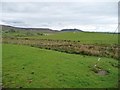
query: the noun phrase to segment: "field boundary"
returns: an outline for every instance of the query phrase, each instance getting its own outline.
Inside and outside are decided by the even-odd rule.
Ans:
[[[119,46],[118,45],[110,46],[102,46],[98,45],[86,44],[81,44],[77,42],[68,40],[60,40],[44,39],[38,39],[22,38],[3,38],[3,43],[17,44],[24,45],[28,45],[34,47],[43,48],[45,49],[58,51],[72,54],[79,54],[91,56],[109,57],[112,58],[119,59],[118,50]]]

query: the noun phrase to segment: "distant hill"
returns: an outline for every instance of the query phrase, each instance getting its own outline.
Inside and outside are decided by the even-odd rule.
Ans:
[[[63,29],[60,31],[67,32],[84,32],[82,30],[76,29]]]
[[[0,28],[1,26],[3,31],[8,31],[21,30],[29,30],[34,31],[47,32],[59,32],[57,30],[53,30],[48,28],[26,28],[16,27],[5,25],[0,25]]]
[[[76,29],[63,29],[59,31],[58,30],[54,30],[47,28],[24,28],[11,26],[5,25],[0,25],[1,28],[2,26],[2,30],[5,31],[10,31],[23,30],[35,31],[44,32],[49,32],[47,33],[54,32],[84,32],[82,30]]]

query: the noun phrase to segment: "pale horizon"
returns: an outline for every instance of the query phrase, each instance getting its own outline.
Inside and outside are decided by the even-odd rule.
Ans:
[[[53,0],[51,0],[55,2],[41,2],[32,0],[29,0],[34,2],[19,2],[16,0],[12,0],[12,2],[5,0],[4,2],[3,0],[1,4],[2,8],[0,10],[2,14],[1,15],[2,19],[0,20],[0,24],[4,25],[8,25],[17,27],[28,28],[48,28],[56,30],[67,29],[71,29],[76,28],[85,31],[104,32],[115,32],[116,29],[118,25],[118,0],[109,0],[109,2],[104,1],[100,2],[96,2],[96,0],[91,0],[94,2],[56,2]],[[118,33],[118,30],[117,31]]]

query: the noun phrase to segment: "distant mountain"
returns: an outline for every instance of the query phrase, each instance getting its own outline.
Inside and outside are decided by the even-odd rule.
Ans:
[[[84,32],[82,30],[76,29],[62,29],[61,31],[49,29],[50,28],[24,28],[11,26],[5,25],[0,25],[1,28],[2,26],[2,30],[5,31],[9,31],[22,30],[28,30],[33,31],[46,32],[50,33],[51,32]]]
[[[2,26],[2,30],[5,31],[12,30],[10,31],[19,30],[30,30],[33,31],[31,30],[35,31],[46,32],[59,32],[57,30],[53,30],[48,28],[24,28],[11,26],[5,25],[0,25],[1,28]]]
[[[67,32],[84,32],[82,30],[76,29],[63,29],[60,31]]]

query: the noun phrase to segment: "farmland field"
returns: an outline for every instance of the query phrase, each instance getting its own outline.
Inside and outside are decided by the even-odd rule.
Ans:
[[[36,38],[50,39],[63,40],[69,40],[76,41],[80,41],[80,43],[89,44],[105,44],[109,45],[118,44],[118,35],[116,34],[117,35],[105,33],[98,33],[92,32],[94,33],[86,32],[75,32],[77,33],[71,32],[61,32],[63,33],[52,34],[45,36],[33,37]]]
[[[112,88],[117,87],[118,77],[118,70],[117,66],[118,62],[117,60],[111,58],[99,57],[90,56],[82,55],[68,54],[55,51],[48,50],[42,49],[26,46],[21,45],[3,44],[3,87],[10,88],[59,88],[57,87],[62,88],[93,88],[91,87],[98,88]],[[107,75],[103,75],[99,73],[95,73],[94,70],[94,65],[97,63],[98,68],[107,71]],[[97,62],[98,58],[102,58],[101,59],[98,64]]]
[[[3,36],[8,36],[6,37],[10,36],[8,37],[12,36],[13,37],[28,38],[42,39],[46,39],[61,40],[65,40],[78,41],[83,44],[95,44],[102,45],[100,44],[107,45],[111,45],[118,44],[118,35],[120,34],[113,34],[105,33],[89,32],[74,32],[76,33],[72,32],[65,32],[49,33],[44,33],[47,35],[42,34],[44,35],[39,35],[35,34],[39,32],[25,32],[30,34],[31,35],[24,34],[26,33],[22,31],[17,32],[19,31],[15,32],[9,33],[5,34],[7,33],[3,33]]]
[[[119,90],[120,82],[120,39],[120,6],[120,2],[117,0],[97,0],[91,0],[90,2],[87,0],[70,0],[50,0],[52,1],[44,0],[18,0],[1,0],[0,4],[2,7],[0,10],[1,11],[0,28],[0,53],[1,57],[0,62],[0,89],[4,90],[25,89],[53,89],[51,90],[61,89],[65,90],[66,89],[78,89],[82,90],[87,89],[99,89],[108,90],[112,89]]]
[[[6,27],[8,28],[3,28],[2,35],[3,33],[2,40],[2,74],[3,77],[2,82],[2,87],[7,88],[117,88],[118,86],[118,71],[119,65],[118,61],[120,57],[119,58],[118,51],[119,51],[118,36],[119,34],[104,33],[90,32],[42,32],[38,30],[17,30],[17,28],[13,29]]]

